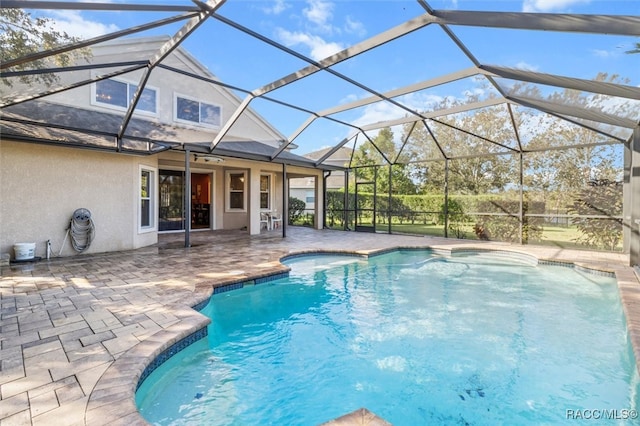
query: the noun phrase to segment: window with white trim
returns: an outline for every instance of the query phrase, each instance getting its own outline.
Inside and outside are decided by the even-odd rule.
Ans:
[[[93,86],[94,95],[93,98],[93,103],[97,105],[102,105],[117,109],[126,110],[132,101],[138,86],[134,84],[123,81],[112,79],[97,81]],[[146,85],[139,97],[135,110],[137,112],[141,112],[155,115],[157,112],[157,90]]]
[[[306,195],[305,200],[306,203],[315,203],[315,192],[313,191],[306,191]]]
[[[246,171],[226,171],[226,211],[246,211]]]
[[[141,165],[139,177],[140,177],[139,186],[140,190],[139,195],[139,207],[138,222],[140,230],[144,230],[146,231],[155,229],[155,206],[156,190],[155,186],[156,176],[156,170],[142,166]]]
[[[221,107],[218,105],[203,102],[196,99],[178,95],[175,95],[175,120],[190,123],[194,123],[212,127],[221,127]]]
[[[260,210],[271,210],[271,195],[272,191],[271,186],[272,182],[272,178],[271,174],[260,174]]]

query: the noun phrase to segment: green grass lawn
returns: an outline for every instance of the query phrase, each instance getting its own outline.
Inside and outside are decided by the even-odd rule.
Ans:
[[[543,229],[541,240],[531,241],[530,244],[557,246],[555,247],[582,249],[593,249],[577,242],[580,234],[576,226],[555,226],[545,225]],[[428,224],[414,224],[406,223],[402,224],[394,222],[391,228],[391,233],[402,233],[433,236],[444,237],[444,228],[442,225]],[[478,239],[473,229],[473,222],[462,225],[461,229],[465,239],[474,240]],[[388,224],[376,224],[376,230],[380,232],[386,232],[388,229]],[[450,231],[448,237],[455,237],[455,235]],[[622,244],[620,244],[617,251],[622,251]],[[368,223],[361,223],[364,225],[371,224],[370,220]],[[335,229],[342,229],[336,225]]]

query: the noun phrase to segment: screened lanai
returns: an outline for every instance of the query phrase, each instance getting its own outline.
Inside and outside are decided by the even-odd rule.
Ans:
[[[2,138],[34,144],[34,156],[43,144],[147,156],[173,151],[254,159],[286,165],[303,163],[325,171],[322,193],[325,226],[346,230],[408,233],[629,252],[631,265],[640,262],[640,53],[632,53],[640,40],[640,3],[623,1],[595,2],[582,12],[577,2],[570,9],[546,9],[535,1],[511,2],[417,1],[335,2],[195,1],[102,3],[4,0],[3,17],[16,10],[49,19],[54,28],[69,32],[69,38],[34,47],[5,31],[2,44],[23,47],[2,50]],[[202,99],[223,88],[235,98],[227,105],[211,105],[181,96],[193,82],[207,83]],[[93,102],[116,105],[106,116],[73,102],[90,90]],[[262,116],[276,131],[248,132],[244,117]],[[198,121],[211,125],[202,132],[183,125],[196,104]],[[176,79],[169,89],[152,82],[158,72]],[[161,104],[155,96],[172,89],[174,104]],[[123,84],[124,96],[102,88],[112,81]],[[273,149],[259,152],[247,149],[255,141]]]

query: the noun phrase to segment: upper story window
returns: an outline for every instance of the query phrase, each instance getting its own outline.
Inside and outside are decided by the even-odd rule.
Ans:
[[[114,79],[107,79],[96,82],[93,87],[94,91],[93,103],[119,109],[127,109],[132,101],[138,85]],[[157,90],[146,85],[139,97],[139,100],[134,111],[152,114],[157,114]]]
[[[220,106],[200,101],[180,95],[176,95],[175,102],[175,117],[176,121],[180,121],[200,124],[212,127],[221,127],[221,108]]]

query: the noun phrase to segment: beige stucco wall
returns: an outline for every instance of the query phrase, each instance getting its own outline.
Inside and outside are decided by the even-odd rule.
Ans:
[[[85,253],[125,250],[157,243],[157,232],[138,233],[138,192],[140,164],[157,167],[156,157],[143,157],[79,149],[13,142],[0,139],[0,253],[10,253],[13,259],[13,244],[20,242],[36,242],[36,256],[44,257],[46,252],[46,241],[51,240],[53,254],[65,256],[78,254],[72,249],[69,239],[62,246],[72,214],[77,208],[86,208],[90,210],[96,229],[94,241]]]
[[[137,156],[91,150],[0,140],[0,253],[9,253],[13,259],[13,244],[36,242],[36,256],[45,257],[47,240],[51,241],[53,255],[69,256],[78,254],[72,249],[69,239],[65,237],[73,212],[80,207],[89,209],[96,228],[95,239],[86,253],[128,250],[155,244],[158,237],[157,228],[143,232],[138,229],[139,189],[140,165],[148,166],[157,172],[164,167],[184,170],[184,153],[164,153],[157,156]],[[226,159],[222,164],[191,162],[190,167],[193,172],[213,174],[213,229],[239,229],[246,226],[252,233],[259,232],[258,215],[251,215],[251,193],[259,194],[259,179],[256,188],[247,187],[247,212],[234,213],[225,211],[225,170],[246,170],[249,178],[261,173],[270,173],[273,179],[272,194],[272,209],[284,214],[282,165],[231,159]],[[286,170],[291,173],[321,176],[321,171],[289,166]],[[158,214],[156,206],[153,218],[157,221]],[[158,189],[156,180],[153,191]],[[255,219],[253,226],[248,222]]]

